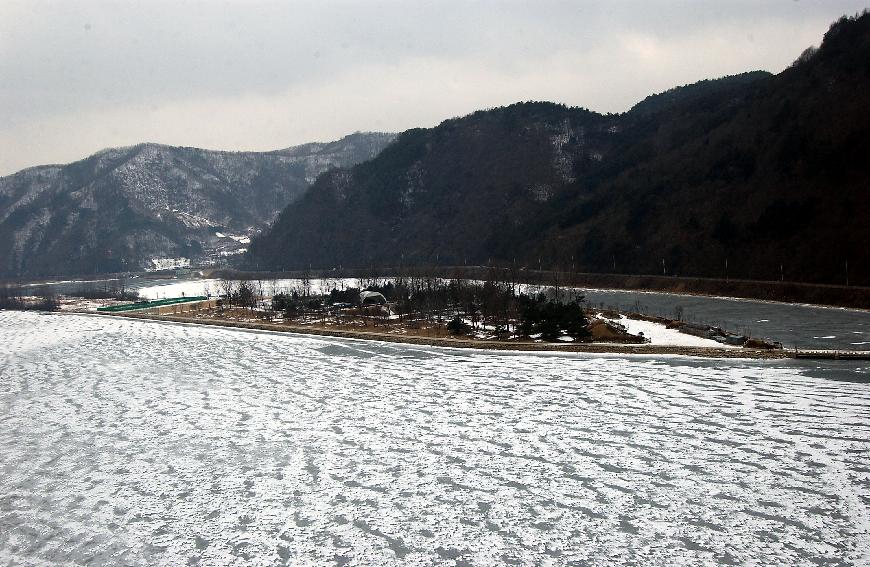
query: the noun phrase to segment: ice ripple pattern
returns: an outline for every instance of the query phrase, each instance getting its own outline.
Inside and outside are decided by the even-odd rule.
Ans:
[[[5,564],[328,565],[593,565],[758,564],[857,565],[870,561],[870,385],[821,380],[788,363],[536,355],[460,351],[74,315],[56,316],[0,312],[0,562]]]

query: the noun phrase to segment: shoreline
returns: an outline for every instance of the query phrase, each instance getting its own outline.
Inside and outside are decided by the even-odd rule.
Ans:
[[[825,303],[808,303],[751,297],[746,297],[718,295],[700,292],[678,291],[662,291],[646,289],[606,288],[582,287],[576,289],[598,292],[615,293],[628,293],[663,295],[681,297],[693,297],[713,299],[737,302],[752,302],[782,306],[838,310],[870,313],[870,307],[858,307],[844,306]]]
[[[781,281],[729,279],[683,276],[668,276],[645,274],[571,273],[560,271],[557,275],[561,286],[610,292],[650,293],[731,300],[743,300],[799,306],[862,311],[870,311],[870,286]],[[265,279],[297,279],[306,274],[313,280],[334,277],[334,272],[319,269],[309,273],[300,271],[254,272],[225,268],[202,268],[202,279],[219,279],[223,277],[242,280]],[[96,277],[90,276],[47,277],[25,280],[0,279],[0,284],[35,287],[72,283],[93,283],[119,281],[124,274],[101,274]],[[467,279],[485,280],[490,269],[482,266],[415,267],[412,272],[437,272],[439,277],[448,279],[457,275]],[[550,285],[556,271],[522,269],[517,283],[527,285]],[[128,278],[128,284],[134,284],[137,278],[172,282],[187,281],[167,272],[135,272],[136,277]],[[342,273],[347,278],[364,277],[364,270],[351,270]],[[394,278],[399,274],[393,269],[385,269],[380,278]],[[506,268],[494,268],[503,274]]]
[[[427,337],[400,335],[367,331],[332,330],[296,325],[290,325],[260,322],[221,320],[156,314],[122,312],[94,315],[166,322],[192,324],[249,330],[257,330],[305,335],[377,341],[423,346],[488,350],[532,352],[574,353],[633,355],[678,355],[702,358],[776,360],[796,358],[794,351],[738,348],[697,347],[668,345],[597,343],[562,343],[510,342],[463,338]]]
[[[766,304],[796,307],[826,309],[870,313],[870,305],[863,307],[846,306],[826,303],[809,303],[752,297],[745,297],[729,295],[719,295],[710,293],[690,291],[661,291],[652,289],[638,288],[595,287],[585,286],[566,286],[581,291],[601,292],[608,293],[642,294],[661,295],[679,297],[716,299],[737,302],[754,302]],[[190,278],[165,278],[167,286],[185,282],[191,282],[210,281],[215,282],[220,281],[214,277]],[[155,289],[163,286],[158,285],[145,287],[141,289]],[[535,286],[545,284],[535,284],[524,283],[520,285]],[[385,276],[386,280],[396,276]],[[300,279],[298,278],[283,278],[287,279]]]
[[[646,292],[730,299],[735,299],[870,311],[870,286],[791,281],[656,275],[652,274],[632,274],[573,272],[527,269],[523,268],[515,274],[517,284],[550,286],[556,278],[560,286],[608,291]],[[495,271],[504,279],[511,280],[508,268],[491,268],[483,266],[422,266],[408,269],[408,273],[431,273],[433,277],[484,280]],[[203,270],[204,278],[228,278],[244,280],[263,278],[294,279],[307,274],[311,279],[328,278],[335,274],[326,270],[301,271],[255,272],[227,268]],[[366,270],[349,269],[342,272],[343,277],[366,277]],[[387,268],[380,274],[381,278],[393,278],[400,274],[394,269]]]

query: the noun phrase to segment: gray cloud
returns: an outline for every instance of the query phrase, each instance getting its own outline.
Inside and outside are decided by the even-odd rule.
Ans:
[[[75,160],[104,147],[147,141],[228,149],[272,149],[312,140],[334,138],[356,130],[396,130],[435,124],[444,118],[519,100],[553,100],[605,112],[622,112],[648,94],[697,80],[753,69],[782,70],[809,44],[818,44],[828,25],[840,15],[860,11],[863,2],[843,0],[693,1],[412,2],[408,1],[282,2],[229,1],[221,2],[142,1],[138,2],[4,0],[0,5],[0,175],[34,164]]]

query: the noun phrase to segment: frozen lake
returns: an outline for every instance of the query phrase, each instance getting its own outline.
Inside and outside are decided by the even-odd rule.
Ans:
[[[693,359],[491,353],[273,334],[92,316],[0,312],[0,564],[182,565],[346,565],[605,565],[744,564],[867,565],[870,561],[870,385],[866,363],[799,364],[793,361],[702,361]]]
[[[697,296],[626,290],[585,290],[586,303],[595,306],[613,306],[624,310],[637,311],[659,316],[674,317],[675,309],[682,308],[684,319],[720,326],[731,331],[752,336],[780,341],[787,347],[797,346],[803,349],[870,350],[870,311],[732,298]]]

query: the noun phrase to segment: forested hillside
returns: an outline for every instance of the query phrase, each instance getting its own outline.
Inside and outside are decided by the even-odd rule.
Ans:
[[[272,230],[254,240],[245,262],[249,267],[274,268],[476,264],[492,263],[605,272],[641,273],[845,283],[847,262],[849,283],[870,285],[870,37],[870,15],[835,22],[819,48],[803,52],[793,66],[777,75],[755,72],[698,83],[649,97],[624,114],[607,115],[545,102],[520,103],[449,120],[434,128],[407,131],[374,160],[323,174],[305,196],[282,212]]]

